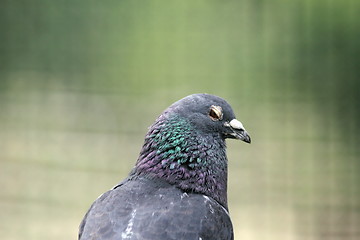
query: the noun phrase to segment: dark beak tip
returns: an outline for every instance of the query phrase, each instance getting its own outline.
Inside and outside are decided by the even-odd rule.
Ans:
[[[251,143],[251,138],[249,134],[247,134],[249,133],[245,131],[241,134],[241,138],[240,139],[245,142],[249,144]]]
[[[244,139],[243,141],[249,144],[251,144],[251,139],[249,135],[247,135]]]

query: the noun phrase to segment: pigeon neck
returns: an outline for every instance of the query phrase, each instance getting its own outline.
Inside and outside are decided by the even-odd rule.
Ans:
[[[227,209],[227,164],[225,140],[219,135],[202,134],[194,129],[186,120],[175,115],[171,119],[160,116],[154,125],[151,126],[147,135],[139,158],[133,171],[134,174],[139,175],[145,174],[161,178],[187,192],[201,193],[214,199]]]

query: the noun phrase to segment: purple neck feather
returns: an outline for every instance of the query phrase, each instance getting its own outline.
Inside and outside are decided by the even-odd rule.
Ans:
[[[165,180],[183,190],[187,192],[201,193],[214,199],[227,209],[227,164],[225,140],[218,134],[208,134],[201,133],[192,127],[185,119],[175,115],[166,117],[162,115],[158,119],[150,128],[146,136],[139,158],[133,171],[133,174],[140,175],[151,175]]]

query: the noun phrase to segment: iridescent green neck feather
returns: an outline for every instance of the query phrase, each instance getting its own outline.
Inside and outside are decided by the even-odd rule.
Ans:
[[[147,135],[139,158],[133,171],[134,175],[147,175],[156,178],[161,178],[187,192],[201,193],[213,198],[227,209],[227,164],[225,140],[220,134],[199,129],[195,129],[188,120],[176,114],[168,115],[167,114],[159,117],[155,123],[151,126]]]

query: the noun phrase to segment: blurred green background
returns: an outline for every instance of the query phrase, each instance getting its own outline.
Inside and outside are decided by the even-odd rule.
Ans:
[[[248,145],[228,140],[229,174],[229,206],[235,230],[235,239],[285,239],[289,240],[360,239],[360,152],[359,145],[360,93],[360,70],[359,66],[360,44],[360,0],[315,0],[169,1],[132,1],[128,0],[106,1],[47,1],[43,0],[19,1],[6,0],[1,2],[0,15],[0,210],[0,239],[76,239],[78,225],[89,206],[98,196],[124,178],[135,163],[147,128],[164,109],[173,102],[192,93],[205,92],[218,95],[228,100],[252,137],[253,143]]]

